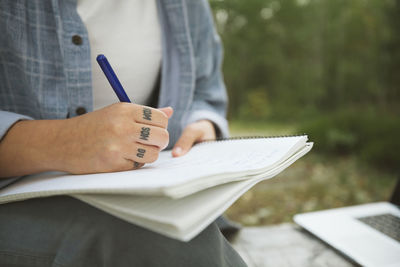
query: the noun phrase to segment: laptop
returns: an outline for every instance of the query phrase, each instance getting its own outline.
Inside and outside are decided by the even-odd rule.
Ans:
[[[389,202],[381,202],[327,210],[294,215],[294,221],[299,225],[355,262],[363,266],[400,267],[400,177]]]

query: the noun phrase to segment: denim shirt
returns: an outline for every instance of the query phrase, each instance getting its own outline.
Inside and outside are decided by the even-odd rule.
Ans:
[[[87,31],[76,10],[76,0],[0,0],[0,64],[0,139],[15,122],[25,119],[62,119],[77,115],[82,108],[92,111],[92,95],[90,49]],[[214,28],[211,12],[207,0],[158,0],[158,7],[163,34],[162,38],[163,58],[157,107],[173,106],[175,115],[170,119],[168,128],[170,135],[169,149],[176,142],[185,126],[190,123],[202,119],[208,119],[214,123],[222,137],[229,135],[225,114],[227,97],[220,69],[222,57],[222,50],[220,40]]]

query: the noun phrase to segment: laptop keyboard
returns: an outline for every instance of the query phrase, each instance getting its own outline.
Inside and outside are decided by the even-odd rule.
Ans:
[[[400,242],[400,218],[391,214],[382,214],[380,215],[370,216],[358,218],[358,220],[370,226],[388,236]]]

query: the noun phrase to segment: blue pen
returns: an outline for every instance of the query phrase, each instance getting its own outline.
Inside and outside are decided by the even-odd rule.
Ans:
[[[120,101],[123,102],[131,102],[120,82],[113,70],[107,59],[103,54],[99,54],[96,59],[98,63],[105,75],[116,94]]]

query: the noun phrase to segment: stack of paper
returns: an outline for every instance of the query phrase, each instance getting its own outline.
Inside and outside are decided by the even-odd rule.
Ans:
[[[98,208],[125,220],[170,237],[186,241],[194,237],[228,208],[233,202],[254,185],[262,180],[272,178],[306,153],[312,148],[312,143],[307,143],[307,136],[261,138],[230,140],[202,143],[194,146],[186,156],[172,159],[170,151],[163,151],[157,161],[138,170],[123,172],[82,175],[72,175],[64,173],[45,173],[29,176],[0,190],[0,203],[22,200],[30,198],[58,195],[71,195]]]

